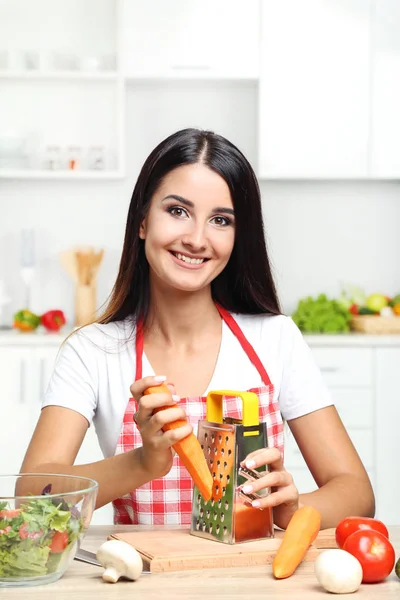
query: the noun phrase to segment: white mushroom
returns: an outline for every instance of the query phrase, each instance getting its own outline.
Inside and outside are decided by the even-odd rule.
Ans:
[[[342,549],[330,549],[322,552],[317,558],[315,564],[315,573],[319,583],[328,592],[339,594],[349,594],[357,591],[362,581],[363,573],[361,565],[357,558]]]
[[[132,580],[137,580],[141,575],[143,567],[143,562],[141,556],[132,546],[125,542],[113,539],[105,542],[100,546],[96,554],[97,559],[105,569],[102,576],[103,580],[107,582],[116,583],[122,577]]]

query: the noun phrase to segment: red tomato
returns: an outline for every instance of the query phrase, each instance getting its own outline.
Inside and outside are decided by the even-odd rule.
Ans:
[[[68,534],[65,530],[65,532],[60,532],[56,531],[53,537],[51,542],[50,547],[51,552],[56,553],[61,553],[65,549],[68,544]]]
[[[28,523],[24,523],[20,526],[19,531],[20,539],[28,539],[36,540],[40,538],[43,534],[42,530],[32,531],[29,530],[29,525]]]
[[[20,512],[21,512],[20,509],[5,509],[0,511],[0,519],[12,519],[19,516]]]
[[[343,549],[357,558],[362,566],[364,583],[375,583],[383,580],[392,572],[395,562],[395,552],[392,545],[387,538],[380,532],[369,530],[360,530],[351,534],[347,539],[344,545]]]
[[[12,527],[11,526],[7,526],[7,527],[4,528],[6,529],[0,529],[0,535],[4,534],[8,534],[12,529]]]
[[[336,541],[339,548],[343,549],[343,546],[347,538],[356,531],[363,530],[371,530],[381,532],[385,537],[389,538],[389,534],[385,525],[380,521],[372,518],[364,517],[359,517],[351,516],[343,519],[336,527]]]

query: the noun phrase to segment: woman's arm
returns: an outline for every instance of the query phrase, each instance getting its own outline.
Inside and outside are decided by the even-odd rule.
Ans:
[[[265,488],[271,488],[271,493],[259,501],[257,507],[274,507],[274,522],[280,527],[285,529],[296,509],[303,504],[312,505],[321,512],[321,528],[336,527],[340,520],[347,516],[374,516],[375,508],[374,494],[369,479],[360,459],[334,407],[330,406],[289,421],[289,425],[319,489],[299,496],[291,475],[284,467],[281,454],[277,448],[268,448],[249,454],[245,461],[246,467],[255,468],[269,464],[269,473],[251,484],[251,488],[243,491],[259,491]]]
[[[172,447],[174,443],[187,436],[193,430],[189,423],[179,428],[164,432],[162,428],[167,423],[186,418],[184,410],[175,406],[175,400],[167,393],[155,393],[143,398],[144,389],[160,384],[156,377],[150,376],[135,382],[131,387],[131,393],[139,403],[140,429],[143,441],[143,446],[128,452],[92,463],[81,465],[73,465],[88,428],[88,421],[83,415],[73,410],[57,406],[50,406],[43,408],[22,465],[21,472],[42,473],[60,473],[89,477],[97,481],[99,485],[96,507],[97,509],[113,500],[131,492],[145,483],[165,475],[169,472],[173,461]],[[174,406],[153,415],[154,408],[168,405]]]
[[[79,465],[73,465],[88,428],[88,423],[85,417],[73,410],[55,406],[48,406],[43,409],[28,448],[20,472],[41,473],[61,473],[89,477],[97,481],[99,485],[96,506],[98,508],[144,484],[150,480],[151,475],[142,468],[140,457],[140,449],[135,450],[92,463]]]
[[[314,479],[319,487],[316,491],[300,495],[300,503],[312,505],[320,511],[322,516],[322,528],[335,527],[342,518],[349,515],[374,516],[375,512],[375,499],[371,484],[365,469],[334,406],[330,406],[292,420],[288,423],[290,428]]]

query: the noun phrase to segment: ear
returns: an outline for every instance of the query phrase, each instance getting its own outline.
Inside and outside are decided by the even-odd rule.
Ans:
[[[141,223],[139,231],[139,235],[140,239],[144,240],[146,236],[145,219],[143,219],[142,223]]]

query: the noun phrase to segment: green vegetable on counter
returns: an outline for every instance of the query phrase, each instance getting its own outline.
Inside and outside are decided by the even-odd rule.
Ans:
[[[399,558],[396,563],[395,568],[395,572],[398,578],[400,579],[400,558]]]
[[[303,333],[341,333],[350,331],[350,324],[351,315],[345,307],[335,300],[328,299],[325,294],[321,294],[315,298],[310,296],[299,301],[296,311],[292,315],[292,319]]]

